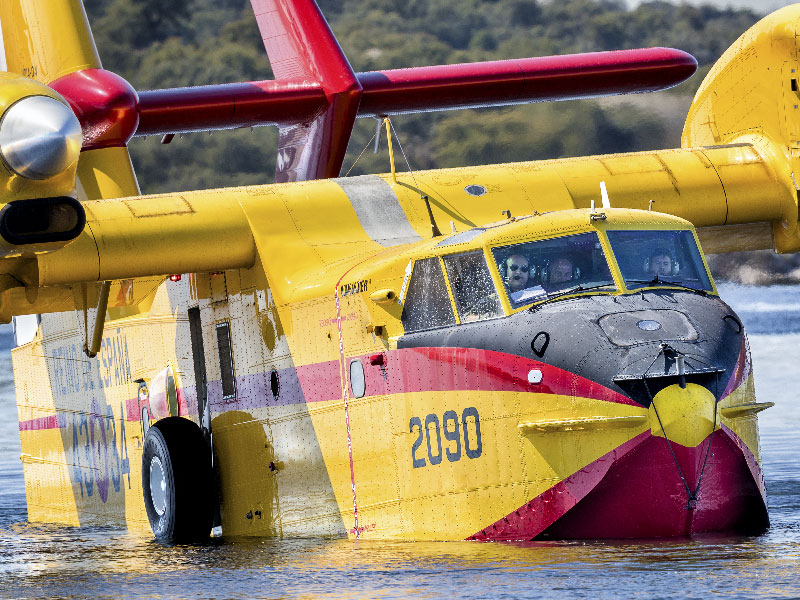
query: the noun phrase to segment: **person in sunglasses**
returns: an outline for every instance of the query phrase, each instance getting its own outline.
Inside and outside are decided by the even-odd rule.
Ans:
[[[502,271],[504,282],[507,286],[509,299],[513,309],[547,293],[537,281],[535,276],[536,272],[535,268],[523,254],[515,254],[510,256],[504,261]]]
[[[528,259],[524,256],[519,254],[515,254],[508,257],[505,262],[505,281],[510,291],[515,292],[528,288],[529,272],[530,268]]]

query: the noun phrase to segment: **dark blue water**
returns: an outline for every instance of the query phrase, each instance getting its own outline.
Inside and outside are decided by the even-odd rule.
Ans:
[[[797,384],[800,343],[800,287],[751,288],[726,284],[720,288],[724,298],[739,312],[750,334],[759,401],[774,401],[777,407],[761,413],[762,454],[770,501],[771,530],[760,537],[714,537],[649,543],[611,542],[486,543],[458,542],[443,543],[355,542],[342,540],[228,541],[201,547],[163,547],[144,537],[113,529],[81,529],[27,524],[9,353],[0,354],[0,598],[537,598],[715,598],[800,598],[800,461],[797,442],[800,419]]]

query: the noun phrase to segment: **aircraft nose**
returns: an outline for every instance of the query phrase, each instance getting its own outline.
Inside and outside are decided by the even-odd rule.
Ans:
[[[677,384],[670,385],[656,394],[649,408],[649,418],[651,425],[651,432],[653,436],[666,437],[671,441],[688,448],[695,448],[705,440],[714,430],[719,428],[719,418],[715,418],[717,404],[714,395],[706,388],[697,384],[687,383],[685,389]]]

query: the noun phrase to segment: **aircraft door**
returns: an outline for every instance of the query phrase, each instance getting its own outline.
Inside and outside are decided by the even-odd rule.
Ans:
[[[188,308],[188,313],[195,380],[196,384],[198,418],[204,435],[208,439],[211,427],[210,412],[208,404],[207,381],[201,318],[199,307]]]
[[[192,349],[192,363],[194,370],[194,378],[197,397],[197,416],[201,431],[211,454],[211,466],[213,475],[211,485],[212,503],[214,507],[214,514],[211,526],[216,530],[222,523],[220,487],[217,459],[216,442],[212,434],[211,419],[211,404],[209,400],[208,385],[208,369],[206,363],[205,343],[203,339],[203,312],[205,312],[206,323],[213,322],[214,317],[209,305],[201,302],[200,306],[190,307],[187,311],[189,319],[189,338]]]

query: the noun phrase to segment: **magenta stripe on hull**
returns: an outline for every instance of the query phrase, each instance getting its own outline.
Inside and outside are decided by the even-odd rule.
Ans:
[[[59,428],[58,420],[56,415],[49,416],[25,421],[19,423],[19,431],[33,431]]]
[[[570,510],[593,489],[600,483],[614,463],[650,436],[648,432],[639,435],[618,447],[557,484],[507,516],[469,537],[470,540],[529,540],[534,538]]]
[[[688,448],[672,443],[673,449],[689,489],[695,491],[702,470],[702,480],[694,507],[689,508],[689,498],[665,439],[651,435],[649,431],[639,435],[566,479],[510,514],[473,535],[468,539],[489,540],[648,538],[684,536],[707,532],[761,533],[769,526],[764,489],[760,469],[748,449],[731,430],[724,427],[695,448]],[[702,467],[709,442],[712,448],[704,471]]]
[[[371,365],[367,355],[350,357],[346,361],[359,360],[364,364],[367,395],[463,390],[478,391],[510,391],[585,397],[609,402],[640,406],[633,400],[596,382],[559,368],[524,357],[493,351],[470,348],[435,347],[402,349],[384,353],[384,365]],[[223,399],[221,381],[208,381],[209,404],[213,412],[257,409],[262,407],[339,400],[342,395],[338,360],[332,360],[278,370],[279,393],[276,399],[271,392],[270,372],[236,376],[236,396],[232,399]],[[742,384],[749,372],[749,354],[744,343],[737,367],[726,388],[724,396]],[[196,391],[194,385],[178,389],[179,415],[196,414]],[[20,423],[20,431],[59,427],[54,416]],[[141,417],[138,398],[134,397],[124,402],[127,421],[138,421]],[[528,374],[533,368],[542,372],[541,383],[533,385],[528,382]]]

